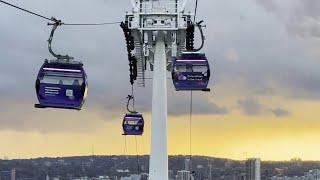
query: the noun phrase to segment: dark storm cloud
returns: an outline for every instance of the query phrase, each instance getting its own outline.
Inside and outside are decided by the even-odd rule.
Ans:
[[[295,10],[297,16],[302,16],[313,17],[315,18],[320,16],[320,12],[319,11],[320,7],[320,3],[319,1],[309,0],[304,0],[299,2],[300,3],[300,7],[296,7],[298,8]]]
[[[320,7],[320,3],[319,1],[309,0],[305,0],[300,2],[300,6],[296,7],[294,12],[288,25],[289,30],[290,30],[294,33],[301,36],[302,37],[315,37],[320,38],[320,21],[319,23],[320,13],[319,11]]]
[[[193,99],[192,114],[203,115],[225,115],[229,113],[229,111],[226,107],[222,107],[212,102],[209,102],[204,98],[200,96],[195,96],[194,94]],[[176,116],[180,116],[184,115],[189,114],[190,110],[190,97],[188,97],[188,95],[183,96],[187,99],[180,98],[174,99],[169,99],[168,110],[169,115]]]
[[[180,92],[182,91],[176,92],[173,86],[171,80],[168,80],[168,113],[170,117],[188,115],[190,111],[190,105],[191,101],[190,96],[190,92]],[[229,110],[225,107],[219,105],[210,101],[210,97],[214,97],[215,96],[213,92],[208,93],[198,92],[193,92],[193,114],[204,115],[224,115],[229,113]],[[146,113],[151,112],[152,108],[152,101],[151,103],[152,97],[151,91],[152,85],[152,81],[146,81],[146,88],[136,88],[136,110],[143,112],[141,113]],[[124,98],[122,103],[124,106],[125,100]]]
[[[292,113],[284,109],[280,108],[275,108],[277,109],[273,109],[271,110],[273,114],[277,117],[287,117],[292,115]]]
[[[233,7],[226,2],[218,1],[214,1],[214,12],[207,23],[207,38],[210,43],[208,53],[210,57],[214,57],[213,61],[215,70],[215,83],[224,82],[235,83],[238,81],[248,87],[246,95],[259,95],[268,93],[270,95],[280,95],[286,97],[293,97],[303,99],[319,99],[320,65],[319,60],[320,56],[315,53],[320,46],[315,37],[306,39],[302,41],[289,33],[287,25],[291,22],[289,17],[295,10],[300,2],[302,3],[305,1],[295,1],[287,0],[281,1],[273,0],[269,1],[259,0],[245,0],[237,7]],[[228,53],[231,48],[237,60],[231,62]],[[202,7],[209,13],[211,7]],[[262,8],[261,4],[269,9]],[[286,17],[283,19],[274,17],[279,17]],[[258,5],[254,3],[258,1]],[[269,13],[271,11],[276,13]]]
[[[1,125],[0,130],[28,131],[34,132],[45,133],[63,133],[61,132],[70,133],[90,133],[101,128],[101,118],[99,114],[91,110],[84,109],[83,111],[60,110],[58,114],[56,110],[44,109],[40,110],[31,107],[34,105],[28,102],[10,101],[0,102],[1,113],[0,122]]]
[[[288,117],[292,115],[293,114],[289,111],[279,107],[274,109],[271,109],[261,104],[256,98],[252,97],[248,97],[248,98],[241,100],[238,101],[238,105],[240,109],[245,115],[254,116],[258,116],[263,115],[270,114],[270,113],[277,117],[281,118],[284,117]]]
[[[256,0],[258,4],[263,6],[269,11],[273,13],[286,29],[289,34],[291,39],[298,39],[294,42],[288,42],[287,48],[283,48],[286,46],[279,46],[278,48],[282,50],[287,51],[294,45],[296,49],[295,52],[285,52],[288,60],[287,63],[287,67],[280,67],[286,73],[278,74],[274,81],[281,87],[285,89],[286,95],[291,96],[295,98],[299,98],[311,100],[319,100],[320,96],[318,92],[320,91],[320,74],[319,69],[320,65],[319,63],[320,55],[319,51],[320,45],[320,10],[320,1],[310,0],[282,0],[284,1],[276,0],[270,0],[266,1],[262,0]],[[286,56],[280,56],[283,58]]]
[[[257,3],[263,6],[269,11],[277,11],[278,9],[278,8],[276,4],[273,0],[266,0],[268,1],[262,0],[256,0]]]
[[[289,32],[301,37],[320,37],[320,25],[319,21],[320,15],[320,2],[313,0],[302,0],[304,1],[296,0],[287,1],[273,0],[267,0],[269,1],[261,0],[256,0],[259,4],[266,8],[269,11],[273,12],[286,23],[287,28]]]
[[[250,97],[251,98],[243,99],[245,100],[240,100],[238,101],[238,105],[239,105],[241,110],[242,110],[244,114],[252,116],[260,115],[262,113],[263,109],[262,104],[261,106],[259,102],[257,102],[259,101],[255,99]]]

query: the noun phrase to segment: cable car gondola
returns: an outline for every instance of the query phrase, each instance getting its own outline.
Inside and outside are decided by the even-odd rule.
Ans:
[[[84,102],[87,95],[88,84],[87,81],[87,76],[83,67],[83,65],[80,61],[76,61],[71,57],[67,55],[61,55],[54,53],[51,46],[53,38],[54,33],[58,26],[62,25],[62,22],[53,18],[52,19],[56,23],[48,25],[53,25],[53,28],[51,32],[50,37],[48,41],[48,47],[49,51],[57,60],[46,60],[40,69],[37,78],[35,87],[38,100],[40,104],[35,104],[35,108],[52,108],[75,109],[80,110]]]
[[[133,85],[132,88],[132,95],[128,95],[127,100],[128,98],[127,105],[127,111],[130,113],[128,113],[124,116],[122,125],[123,129],[123,135],[127,136],[128,135],[135,136],[139,135],[143,135],[144,129],[144,120],[143,116],[134,110],[134,100],[133,89]],[[129,105],[131,100],[133,101],[132,106],[133,104],[133,110],[131,110],[129,109]]]
[[[39,102],[39,104],[34,105],[38,108],[54,108],[75,109],[80,110],[85,100],[87,93],[87,77],[85,72],[83,68],[83,64],[80,62],[66,63],[57,61],[59,60],[51,61],[46,60],[39,71],[38,76],[36,82],[36,91]]]
[[[123,135],[142,135],[144,131],[144,120],[142,115],[141,114],[137,114],[131,113],[130,114],[126,114],[123,120],[123,125],[122,123],[123,129]]]
[[[199,91],[211,91],[209,90],[208,85],[210,77],[210,67],[207,59],[205,55],[205,54],[197,52],[185,52],[181,54],[181,56],[176,58],[173,63],[172,74],[172,78],[174,86],[177,91],[192,91],[190,90]]]

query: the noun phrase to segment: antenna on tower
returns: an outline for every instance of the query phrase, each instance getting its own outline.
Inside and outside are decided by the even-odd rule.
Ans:
[[[186,3],[187,5],[188,0],[184,0],[180,7],[180,12],[183,12],[185,9]]]
[[[133,6],[133,11],[135,11],[135,12],[139,10],[138,5],[136,4],[138,4],[137,0],[131,0],[132,8]]]
[[[91,150],[91,154],[93,158],[95,155],[94,148],[94,144],[92,144]]]

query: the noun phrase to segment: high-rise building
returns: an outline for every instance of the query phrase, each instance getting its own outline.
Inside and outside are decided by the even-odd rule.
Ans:
[[[261,164],[261,160],[259,159],[253,158],[246,160],[246,180],[261,180],[261,170],[260,172]]]
[[[191,174],[190,176],[190,171],[182,170],[183,171],[178,171],[177,174],[177,180],[190,180]]]
[[[208,178],[210,180],[212,180],[212,164],[207,165],[209,166],[208,169],[209,167]]]
[[[14,167],[11,171],[11,180],[16,180],[16,169]]]
[[[241,174],[237,174],[236,179],[237,180],[246,180],[246,173],[239,173]]]
[[[186,171],[190,171],[190,173],[192,168],[191,167],[191,159],[190,158],[186,158],[185,161],[184,165],[185,163],[184,167],[185,165],[184,170]]]

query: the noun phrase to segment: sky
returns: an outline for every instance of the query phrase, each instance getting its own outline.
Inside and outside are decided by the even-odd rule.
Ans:
[[[289,160],[296,157],[306,160],[320,160],[319,148],[320,126],[320,1],[308,0],[244,0],[237,2],[233,0],[200,0],[197,18],[205,21],[206,44],[204,48],[213,72],[210,87],[213,91],[209,93],[198,92],[194,93],[194,112],[192,130],[192,154],[235,159],[244,159],[252,157],[259,157],[263,160]],[[0,4],[0,135],[0,157],[23,158],[92,155],[108,155],[135,154],[135,137],[127,137],[127,150],[125,150],[121,127],[123,117],[126,112],[126,97],[130,90],[128,66],[125,43],[122,31],[118,25],[91,27],[83,27],[65,26],[58,29],[54,38],[53,48],[60,53],[66,53],[84,62],[89,82],[89,95],[82,111],[47,109],[36,109],[32,107],[37,102],[34,85],[37,73],[44,60],[52,58],[47,49],[47,40],[51,29],[46,25],[47,21],[16,10],[5,5]],[[76,0],[36,0],[28,1],[12,0],[11,2],[49,17],[53,16],[66,22],[110,22],[123,20],[126,12],[131,10],[130,1],[98,0],[94,1]],[[189,154],[189,92],[175,92],[172,83],[168,80],[168,145],[169,155]],[[149,154],[150,150],[152,81],[148,81],[145,88],[136,88],[136,108],[145,115],[146,125],[144,136],[137,138],[139,154]],[[188,0],[188,10],[193,11],[194,1]]]

